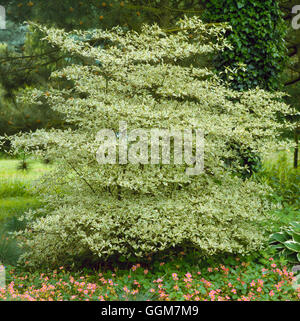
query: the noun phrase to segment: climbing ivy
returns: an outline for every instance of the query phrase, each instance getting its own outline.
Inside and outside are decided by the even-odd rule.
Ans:
[[[240,90],[246,90],[258,86],[265,89],[274,90],[280,88],[280,76],[286,62],[287,52],[284,39],[286,33],[286,29],[280,8],[277,0],[212,0],[207,3],[204,18],[206,21],[220,22],[225,21],[231,24],[232,30],[228,32],[228,38],[234,50],[226,50],[216,58],[217,68],[224,72],[227,65],[237,69],[233,76],[232,83],[234,88]]]

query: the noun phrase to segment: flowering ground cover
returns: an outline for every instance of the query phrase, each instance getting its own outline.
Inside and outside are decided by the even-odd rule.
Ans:
[[[134,264],[129,269],[95,270],[85,268],[79,272],[71,272],[62,267],[54,271],[36,272],[30,273],[18,270],[10,266],[7,267],[7,285],[5,289],[0,289],[0,301],[83,301],[143,301],[147,300],[174,301],[291,301],[300,300],[300,288],[295,287],[296,277],[283,263],[270,258],[263,259],[258,262],[250,258],[231,257],[224,259],[223,264],[210,262],[196,264],[188,263],[190,258],[185,253],[181,253],[178,257],[169,262],[157,261],[150,264]]]

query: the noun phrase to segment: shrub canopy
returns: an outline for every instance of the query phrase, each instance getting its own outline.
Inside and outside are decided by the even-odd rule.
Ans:
[[[58,167],[39,184],[39,192],[46,202],[46,215],[27,214],[34,220],[25,232],[27,253],[22,258],[33,264],[66,264],[85,258],[95,261],[108,258],[114,255],[126,257],[135,256],[140,258],[175,247],[194,248],[204,255],[212,255],[218,253],[247,253],[261,247],[265,237],[261,227],[271,206],[266,197],[268,191],[266,187],[242,178],[238,173],[247,169],[242,160],[241,151],[264,152],[278,146],[277,136],[287,124],[279,122],[280,116],[291,111],[281,100],[281,94],[272,94],[260,89],[255,89],[244,92],[234,91],[211,72],[204,63],[212,55],[229,46],[223,36],[229,27],[225,25],[213,26],[204,24],[196,17],[179,21],[180,31],[172,32],[164,31],[156,25],[151,26],[145,25],[139,34],[132,31],[126,32],[121,29],[65,32],[61,30],[36,26],[45,33],[45,39],[64,52],[85,58],[86,64],[73,65],[51,73],[54,79],[67,79],[73,83],[70,89],[57,85],[44,92],[37,89],[29,92],[23,99],[28,103],[40,104],[49,103],[55,111],[60,113],[69,125],[66,129],[42,129],[30,134],[17,134],[12,143],[16,151],[23,149],[36,155],[56,159]],[[127,121],[128,130],[140,128],[185,129],[202,129],[205,134],[204,174],[189,177],[184,171],[190,165],[110,164],[100,165],[95,158],[99,143],[95,139],[100,129],[109,128],[118,133],[119,121]]]

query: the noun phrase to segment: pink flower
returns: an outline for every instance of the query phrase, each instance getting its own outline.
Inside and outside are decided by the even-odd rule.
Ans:
[[[217,291],[212,290],[209,292],[209,296],[214,296],[216,292]]]
[[[281,291],[280,286],[281,288],[281,283],[280,282],[277,284],[275,284],[276,289],[279,291]]]
[[[235,294],[238,293],[235,291],[237,290],[233,288],[231,291],[232,292]]]
[[[126,293],[129,293],[130,292],[126,286],[124,286],[123,289]]]
[[[270,296],[274,296],[275,294],[273,290],[272,289],[269,293]]]
[[[211,282],[207,281],[205,282],[205,286],[209,287],[213,284]]]
[[[262,290],[261,286],[260,288],[259,286],[257,289],[257,292],[261,292]]]
[[[172,276],[173,280],[178,280],[178,278],[177,273],[173,273]]]

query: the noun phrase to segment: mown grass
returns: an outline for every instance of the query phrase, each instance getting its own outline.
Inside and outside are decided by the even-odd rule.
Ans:
[[[47,165],[41,162],[36,160],[30,159],[26,161],[28,165],[28,170],[18,170],[18,165],[20,164],[21,160],[17,159],[1,159],[0,162],[0,176],[2,179],[6,178],[13,179],[17,179],[25,181],[31,181],[39,177],[44,173],[49,171],[52,167],[54,165]]]
[[[30,208],[36,208],[41,204],[34,193],[34,181],[52,168],[50,166],[34,160],[27,161],[28,166],[28,170],[20,170],[18,167],[21,161],[17,159],[4,159],[0,161],[0,223],[7,218],[14,216],[18,216],[24,213]]]
[[[1,222],[11,217],[18,216],[22,215],[27,210],[30,208],[35,208],[39,206],[42,203],[35,198],[33,197],[13,197],[11,198],[7,198],[0,200],[0,222]]]
[[[24,228],[24,221],[23,223],[17,219],[30,209],[34,209],[39,207],[43,204],[38,198],[34,191],[34,182],[43,174],[47,172],[51,169],[51,165],[46,165],[41,162],[32,159],[26,160],[27,170],[19,170],[22,160],[18,159],[10,159],[7,156],[0,160],[0,261],[6,264],[16,264],[18,258],[22,251],[18,246],[16,241],[9,236],[9,233]]]

